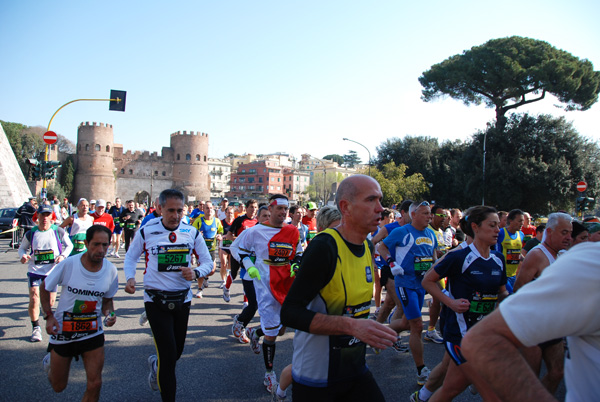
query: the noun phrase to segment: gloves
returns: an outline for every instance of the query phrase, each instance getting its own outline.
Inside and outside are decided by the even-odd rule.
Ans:
[[[294,277],[300,266],[298,263],[292,263],[291,266],[290,273],[290,277]]]
[[[261,280],[261,277],[257,268],[253,266],[249,268],[248,267],[247,272],[250,277],[254,279]]]
[[[402,267],[397,265],[396,264],[393,260],[389,264],[391,271],[394,276],[402,276],[404,275],[404,271]]]

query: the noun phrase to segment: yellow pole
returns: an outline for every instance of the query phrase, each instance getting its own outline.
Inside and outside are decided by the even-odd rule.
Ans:
[[[122,102],[120,98],[114,99],[77,99],[66,103],[59,108],[52,116],[47,127],[47,131],[49,131],[53,120],[57,113],[66,106],[72,103],[80,101],[115,101],[118,103]],[[42,198],[46,198],[47,181],[45,177],[43,179],[42,194]],[[45,151],[44,162],[47,162],[49,158],[48,153],[49,155],[49,146],[47,143],[45,146]]]

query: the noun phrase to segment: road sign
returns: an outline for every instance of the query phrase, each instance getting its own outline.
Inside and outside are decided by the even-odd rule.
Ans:
[[[579,192],[583,192],[586,191],[587,187],[587,183],[584,181],[579,181],[577,185],[577,189]]]
[[[51,145],[56,143],[58,138],[57,134],[55,132],[51,131],[47,131],[43,136],[43,139],[45,143]]]

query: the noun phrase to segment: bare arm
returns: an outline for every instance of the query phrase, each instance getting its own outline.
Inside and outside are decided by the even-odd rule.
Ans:
[[[469,310],[470,302],[465,299],[453,299],[442,292],[438,283],[441,278],[434,269],[429,269],[428,271],[422,280],[422,287],[435,298],[439,300],[454,311],[458,313],[463,313]]]
[[[513,334],[503,318],[500,311],[496,310],[468,331],[461,343],[462,352],[468,362],[493,389],[501,400],[528,401],[557,401],[554,397],[547,391],[521,354],[518,349],[523,346]]]
[[[390,328],[384,325],[368,319],[356,319],[348,317],[327,315],[318,313],[313,317],[308,332],[321,335],[350,335],[374,347],[382,349],[389,347],[397,340],[397,333]]]
[[[547,260],[542,251],[535,251],[531,250],[533,251],[529,253],[521,264],[519,268],[514,286],[514,293],[520,288],[533,280],[539,276],[543,268],[545,261],[547,266]]]
[[[375,245],[385,238],[388,234],[387,228],[384,226],[382,227],[381,227],[377,234],[372,239],[372,243]]]
[[[391,255],[390,252],[388,248],[383,241],[378,244],[378,251],[381,257],[386,262]]]

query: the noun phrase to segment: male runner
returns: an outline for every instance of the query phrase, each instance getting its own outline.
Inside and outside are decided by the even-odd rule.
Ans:
[[[43,360],[43,365],[53,390],[58,393],[66,389],[72,359],[81,355],[86,373],[87,385],[82,401],[98,401],[102,383],[102,372],[104,361],[104,325],[113,326],[117,320],[114,313],[113,298],[118,289],[118,276],[116,267],[104,258],[109,246],[112,232],[104,226],[95,225],[86,230],[86,252],[65,260],[61,263],[47,276],[41,289],[41,300],[46,322],[46,330],[50,337],[48,353]],[[59,304],[56,311],[52,312],[51,293],[58,285],[62,286]]]
[[[268,392],[272,392],[272,388],[276,383],[276,375],[273,369],[276,341],[278,335],[283,335],[285,327],[281,325],[280,316],[281,305],[293,281],[295,264],[298,264],[303,250],[299,240],[299,233],[297,227],[293,225],[285,225],[289,206],[288,198],[280,193],[269,198],[269,208],[270,216],[268,222],[251,227],[244,238],[233,243],[230,248],[233,257],[238,259],[254,282],[261,321],[260,328],[249,328],[247,332],[252,350],[256,353],[260,353],[259,338],[264,335],[264,341],[262,346],[266,371],[264,378],[264,384]]]
[[[544,241],[528,252],[520,267],[514,287],[515,292],[525,285],[537,279],[545,268],[556,261],[559,251],[568,249],[571,245],[572,221],[571,216],[565,213],[553,213],[548,216]],[[542,379],[542,383],[551,393],[555,393],[563,377],[564,359],[564,349],[562,338],[546,342],[532,348],[528,353],[534,360],[533,367],[539,374],[542,357],[547,366],[547,373]],[[538,354],[541,348],[541,356]]]
[[[341,224],[333,229],[327,229],[316,236],[308,246],[296,279],[285,301],[281,312],[282,323],[296,329],[292,367],[294,401],[350,400],[359,401],[383,401],[384,397],[365,363],[366,344],[382,349],[391,346],[397,336],[393,330],[368,318],[373,289],[372,245],[367,241],[367,235],[376,228],[381,218],[382,207],[380,202],[382,195],[379,184],[373,178],[363,175],[352,175],[341,182],[336,195],[336,205],[342,216]]]
[[[63,229],[70,226],[70,239],[73,244],[71,255],[79,254],[85,252],[85,241],[87,229],[93,225],[94,219],[89,213],[89,203],[85,198],[81,198],[77,204],[77,213],[64,220],[60,226]]]
[[[507,282],[506,286],[509,293],[513,293],[513,289],[516,278],[516,274],[522,259],[521,251],[524,244],[523,240],[525,235],[520,231],[524,222],[524,213],[519,209],[512,209],[507,216],[507,223],[506,227],[502,228],[498,236],[496,251],[500,252],[504,255],[507,271]]]
[[[32,326],[31,342],[38,342],[42,340],[42,333],[39,321],[40,296],[39,291],[40,285],[56,264],[69,256],[73,246],[65,231],[51,223],[53,210],[49,205],[42,204],[37,211],[38,219],[38,225],[26,233],[21,242],[18,252],[21,264],[28,264],[29,299],[28,312]],[[56,289],[52,289],[51,305],[53,305],[56,297]]]
[[[308,202],[306,206],[306,214],[302,219],[302,223],[308,227],[308,233],[307,242],[309,242],[316,236],[317,232],[316,219],[317,207],[316,203],[312,202]]]
[[[120,220],[124,225],[124,234],[125,248],[126,252],[127,252],[136,232],[144,217],[144,214],[140,210],[136,209],[135,202],[132,200],[128,200],[126,204],[127,208],[122,212],[120,216]]]
[[[219,220],[222,221],[227,217],[228,200],[227,198],[223,198],[219,204],[220,208],[217,210],[216,215]]]
[[[204,205],[204,214],[196,219],[192,225],[198,230],[203,237],[207,247],[213,260],[213,266],[211,272],[205,277],[198,278],[198,293],[194,296],[197,298],[202,298],[202,289],[206,286],[202,286],[208,281],[208,277],[215,273],[218,257],[218,246],[223,234],[223,228],[220,220],[215,217],[214,207],[210,201],[207,201]],[[229,292],[227,288],[227,294],[223,293],[223,297],[226,302],[230,302]]]
[[[184,196],[179,190],[169,189],[160,193],[158,208],[163,216],[149,222],[134,239],[125,257],[124,270],[127,282],[125,291],[130,294],[134,294],[136,290],[135,274],[137,262],[141,254],[145,253],[146,268],[144,272],[144,298],[146,315],[151,327],[157,354],[147,358],[150,369],[148,379],[150,387],[154,390],[160,390],[162,401],[174,401],[176,393],[175,366],[183,351],[187,330],[192,295],[190,282],[208,274],[212,268],[211,258],[202,237],[194,227],[181,222],[183,215]],[[193,253],[197,255],[199,266],[195,268],[190,267]]]
[[[404,330],[410,329],[409,345],[417,370],[417,381],[418,385],[424,385],[430,372],[423,362],[423,343],[421,338],[422,328],[422,319],[421,310],[423,306],[425,291],[421,284],[421,279],[436,259],[436,251],[438,247],[436,235],[428,226],[431,216],[431,210],[428,202],[424,201],[420,203],[413,203],[410,208],[411,224],[395,229],[383,241],[379,248],[381,257],[387,261],[395,278],[395,287],[404,309],[404,316],[399,324],[392,322],[389,326],[398,333]]]
[[[111,240],[112,248],[108,255],[113,256],[120,258],[119,254],[119,250],[121,242],[121,238],[124,224],[120,221],[120,216],[124,210],[124,208],[121,204],[121,199],[117,197],[115,201],[115,205],[110,208],[108,212],[113,218],[114,223],[115,227],[113,231],[113,236]]]
[[[91,215],[94,219],[93,223],[96,225],[101,225],[107,227],[112,233],[115,227],[113,218],[109,213],[105,213],[106,207],[106,201],[102,199],[98,199],[96,205],[95,212]]]

